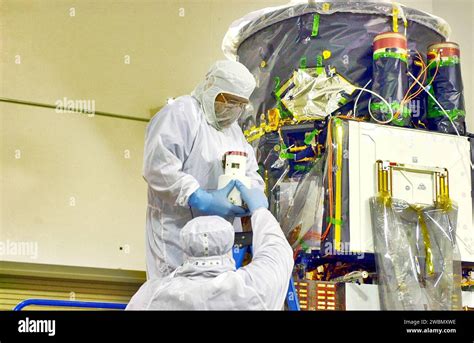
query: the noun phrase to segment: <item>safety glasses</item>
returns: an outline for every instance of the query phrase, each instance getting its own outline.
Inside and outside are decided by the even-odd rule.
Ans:
[[[216,97],[216,102],[218,102],[222,104],[226,104],[224,106],[225,108],[238,107],[243,111],[248,104],[248,100],[244,99],[234,99],[233,100],[232,95],[221,93]]]

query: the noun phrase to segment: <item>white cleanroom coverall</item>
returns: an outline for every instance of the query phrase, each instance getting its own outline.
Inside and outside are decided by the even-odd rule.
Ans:
[[[247,167],[246,174],[252,181],[252,187],[263,188],[263,181],[257,172],[258,168],[253,149],[247,142],[236,121],[227,128],[220,128],[217,122],[219,118],[215,112],[213,102],[219,92],[229,93],[245,98],[249,98],[255,86],[255,81],[249,71],[240,63],[229,61],[218,61],[211,69],[203,82],[197,87],[192,96],[182,96],[166,106],[153,117],[147,128],[145,142],[143,175],[148,185],[148,205],[146,223],[146,248],[147,278],[153,278],[166,276],[183,262],[183,250],[179,242],[179,232],[185,224],[199,214],[188,206],[188,198],[199,188],[206,190],[217,190],[219,176],[223,174],[222,158],[227,151],[243,151],[247,153]]]
[[[218,216],[205,216],[192,219],[181,231],[181,243],[185,248],[186,257],[182,265],[165,278],[147,280],[132,298],[126,310],[282,310],[293,266],[292,250],[283,234],[279,224],[267,209],[261,207],[252,214],[253,240],[253,259],[248,265],[237,270],[231,252],[234,240],[234,230],[230,223]]]

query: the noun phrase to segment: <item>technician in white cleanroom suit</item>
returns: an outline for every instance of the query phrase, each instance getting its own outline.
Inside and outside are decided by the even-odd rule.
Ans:
[[[236,184],[252,214],[253,242],[253,257],[251,263],[237,270],[231,252],[234,240],[234,230],[229,222],[218,216],[203,216],[192,220],[180,231],[181,243],[185,248],[186,257],[182,265],[167,277],[148,280],[132,298],[126,310],[282,310],[293,266],[292,251],[277,221],[267,209],[268,203],[261,189],[249,189],[237,180]]]
[[[191,96],[182,96],[166,106],[154,116],[147,128],[144,152],[144,164],[143,175],[148,184],[148,206],[146,224],[147,240],[146,244],[147,272],[148,278],[166,276],[183,262],[183,249],[179,242],[179,233],[186,223],[198,215],[217,215],[228,218],[244,215],[244,210],[230,203],[226,196],[233,187],[233,183],[221,191],[216,191],[219,176],[223,174],[222,158],[227,151],[243,151],[247,153],[247,176],[251,178],[253,187],[263,188],[263,181],[257,172],[258,168],[253,149],[247,142],[237,122],[245,107],[255,87],[255,80],[245,66],[237,62],[225,60],[216,62],[210,69],[205,79],[194,91]]]

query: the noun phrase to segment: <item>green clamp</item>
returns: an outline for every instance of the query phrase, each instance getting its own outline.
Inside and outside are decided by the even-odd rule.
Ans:
[[[294,160],[296,156],[294,153],[289,153],[283,152],[279,154],[280,158],[285,159],[289,159]]]
[[[311,170],[312,166],[295,165],[294,168],[295,171],[306,172]]]
[[[304,141],[305,144],[307,145],[311,145],[311,143],[315,136],[319,134],[320,131],[316,129],[311,132],[311,133],[307,135]]]
[[[304,69],[307,68],[307,59],[306,57],[302,57],[300,60],[299,67],[300,65],[300,69]]]
[[[279,90],[281,82],[280,78],[277,75],[274,79],[275,84],[274,87],[274,91],[277,92]]]
[[[315,13],[313,17],[313,23],[312,32],[311,36],[314,37],[318,36],[319,32],[320,20],[320,15],[316,13]]]
[[[316,66],[320,68],[321,67],[323,67],[323,57],[322,55],[318,55],[316,59]]]
[[[326,220],[326,222],[330,223],[334,225],[341,225],[342,227],[343,223],[343,220],[339,220],[335,218],[327,217]]]

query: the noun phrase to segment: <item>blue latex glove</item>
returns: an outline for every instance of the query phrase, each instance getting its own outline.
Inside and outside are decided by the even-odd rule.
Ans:
[[[252,214],[259,208],[268,208],[268,201],[266,196],[263,191],[257,188],[253,188],[251,189],[247,188],[244,184],[237,180],[236,179],[235,184],[236,188],[240,191],[242,199],[246,203],[249,210]]]
[[[235,186],[235,181],[231,180],[224,188],[214,191],[209,192],[199,189],[190,196],[188,203],[192,208],[196,208],[201,212],[208,215],[217,215],[222,217],[237,216],[242,216],[246,214],[246,211],[242,208],[234,205],[228,200],[228,196]]]

